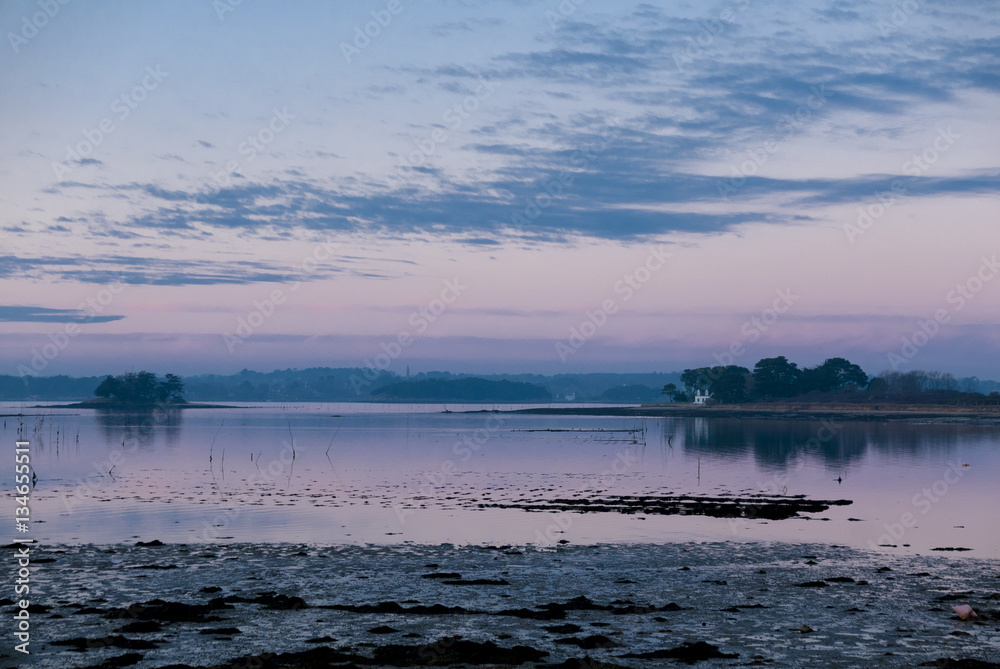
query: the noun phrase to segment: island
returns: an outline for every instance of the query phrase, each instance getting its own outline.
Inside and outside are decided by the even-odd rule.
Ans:
[[[116,376],[110,375],[106,376],[94,391],[95,399],[64,405],[41,407],[36,408],[76,408],[148,410],[159,409],[232,408],[224,405],[198,404],[187,402],[183,396],[184,384],[180,377],[168,373],[162,380],[155,373],[144,371],[130,372]]]

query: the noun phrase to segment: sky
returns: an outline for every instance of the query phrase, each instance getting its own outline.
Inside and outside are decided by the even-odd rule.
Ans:
[[[160,1],[3,0],[0,14],[0,375],[106,374],[138,369],[187,374],[331,366],[489,373],[667,372],[715,364],[754,365],[759,358],[783,355],[805,367],[842,355],[869,371],[925,369],[1000,379],[1000,164],[1000,14],[979,0],[878,2],[731,0],[705,3],[578,0]]]

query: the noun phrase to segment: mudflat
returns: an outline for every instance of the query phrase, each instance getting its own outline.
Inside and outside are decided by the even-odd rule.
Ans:
[[[38,632],[31,659],[36,667],[250,667],[475,666],[574,667],[749,666],[798,667],[1000,667],[1000,561],[948,556],[893,556],[836,546],[736,542],[535,547],[426,545],[336,546],[274,544],[165,544],[153,540],[132,545],[38,546],[36,581],[41,592],[31,613]],[[961,621],[951,607],[970,604],[979,616]]]

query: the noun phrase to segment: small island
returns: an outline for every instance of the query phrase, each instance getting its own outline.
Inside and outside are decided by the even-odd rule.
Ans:
[[[232,408],[220,405],[194,404],[186,401],[183,396],[184,384],[180,377],[168,373],[162,380],[154,373],[145,371],[127,373],[116,376],[110,375],[106,376],[94,391],[95,399],[71,404],[45,408],[85,408],[108,409],[146,409]]]

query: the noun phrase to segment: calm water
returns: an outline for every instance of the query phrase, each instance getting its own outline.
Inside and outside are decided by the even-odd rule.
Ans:
[[[1000,557],[1000,485],[1000,425],[846,422],[832,425],[801,421],[710,419],[638,419],[457,413],[475,407],[398,405],[297,404],[138,415],[92,411],[24,409],[21,430],[30,443],[38,480],[32,495],[32,536],[48,543],[111,543],[136,540],[349,543],[512,543],[669,542],[706,539],[820,542],[870,548],[883,543],[896,544],[891,553],[925,553],[936,547],[967,547],[975,557]],[[688,516],[552,513],[478,508],[479,503],[583,498],[606,494],[802,494],[815,499],[850,499],[854,503],[802,518],[768,522]],[[7,415],[1,437],[13,447],[20,419]],[[5,475],[6,506],[13,510],[13,475]],[[0,406],[0,414],[17,414],[18,406]]]

